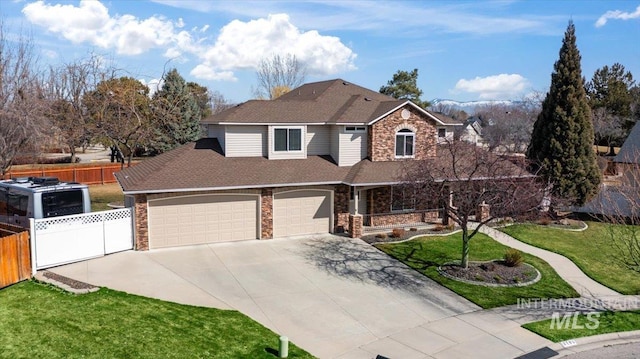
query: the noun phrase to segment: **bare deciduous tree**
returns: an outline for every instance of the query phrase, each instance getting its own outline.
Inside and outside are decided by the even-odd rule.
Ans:
[[[47,117],[51,123],[60,133],[61,139],[68,149],[71,155],[71,162],[75,161],[77,148],[88,146],[96,133],[95,123],[92,122],[83,100],[86,93],[94,90],[100,81],[115,77],[115,71],[112,67],[104,66],[99,57],[92,55],[88,59],[76,61],[56,67],[51,67],[45,85],[46,97],[49,102]]]
[[[483,127],[482,133],[484,141],[491,151],[497,150],[503,153],[524,152],[529,143],[534,123],[539,112],[539,107],[533,102],[521,102],[517,105],[511,105],[499,104],[484,106],[476,109],[476,114],[482,121]]]
[[[591,209],[605,220],[607,224],[604,237],[601,242],[602,245],[614,248],[616,254],[614,260],[630,269],[640,273],[640,150],[632,150],[621,154],[620,160],[625,163],[618,163],[618,170],[621,174],[620,182],[615,185],[601,185],[599,193],[591,202]]]
[[[137,80],[129,77],[122,77],[100,82],[95,89],[84,96],[84,101],[97,127],[100,134],[108,138],[119,147],[127,158],[127,165],[130,166],[135,150],[139,146],[147,144],[153,133],[151,121],[149,88]]]
[[[264,99],[273,99],[283,94],[283,89],[288,89],[285,93],[303,84],[306,76],[306,69],[304,65],[298,61],[295,55],[289,54],[282,56],[277,54],[269,58],[263,59],[260,63],[256,72],[258,84],[255,94],[257,98]]]
[[[210,101],[211,111],[214,115],[234,106],[235,104],[229,101],[218,91],[212,91],[210,95]]]
[[[423,208],[430,208],[435,203],[444,208],[445,215],[458,225],[462,231],[461,267],[468,268],[469,242],[478,232],[480,228],[495,218],[518,217],[536,210],[541,203],[544,196],[544,189],[535,176],[531,174],[525,169],[509,161],[486,150],[462,141],[451,141],[439,146],[436,157],[420,161],[416,161],[414,165],[408,165],[404,184],[414,191],[416,200]],[[487,205],[491,207],[486,217],[482,218],[477,211]]]
[[[0,175],[4,175],[13,163],[17,155],[31,145],[32,149],[37,149],[37,139],[41,131],[43,123],[43,107],[41,84],[36,69],[37,58],[34,54],[32,40],[21,35],[14,41],[9,41],[5,35],[4,26],[0,21]]]

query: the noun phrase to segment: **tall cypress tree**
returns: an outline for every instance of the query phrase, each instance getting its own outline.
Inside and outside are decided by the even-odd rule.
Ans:
[[[576,44],[575,25],[570,21],[564,37],[558,60],[554,65],[550,88],[542,104],[542,109],[534,125],[532,136],[527,152],[527,157],[540,167],[542,177],[553,185],[553,194],[570,200],[577,205],[582,205],[596,193],[601,177],[593,147],[594,133],[590,110],[585,92],[580,63],[581,57]]]
[[[157,152],[163,152],[188,142],[198,140],[201,135],[201,131],[200,122],[202,114],[201,109],[195,96],[186,82],[176,69],[172,69],[166,74],[162,88],[155,93],[153,99],[153,111],[155,119],[154,128],[154,139],[151,145]]]

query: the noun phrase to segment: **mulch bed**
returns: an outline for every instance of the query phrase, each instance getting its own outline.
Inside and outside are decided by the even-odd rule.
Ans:
[[[529,282],[533,280],[537,277],[537,272],[531,267],[527,265],[521,265],[514,267],[510,267],[506,265],[500,260],[486,262],[469,262],[469,269],[464,269],[456,264],[446,264],[440,267],[440,270],[453,277],[469,281],[483,283],[509,285],[514,285]]]
[[[54,280],[61,283],[65,284],[74,289],[88,289],[97,288],[96,286],[66,277],[49,271],[43,271],[43,276]]]
[[[454,231],[448,229],[437,231],[430,229],[420,229],[416,231],[407,230],[403,236],[397,237],[392,237],[392,231],[386,232],[387,237],[379,237],[379,233],[365,235],[361,237],[362,240],[370,244],[383,243],[391,243],[405,240],[412,237],[420,235],[446,235]]]

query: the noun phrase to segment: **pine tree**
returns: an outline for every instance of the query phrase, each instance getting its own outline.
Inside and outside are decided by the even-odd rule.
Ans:
[[[153,106],[155,134],[154,139],[151,145],[157,152],[163,152],[192,141],[198,140],[201,135],[201,130],[200,123],[202,112],[197,99],[184,79],[176,69],[172,69],[166,74],[162,88],[155,93],[153,97]]]
[[[570,200],[577,205],[582,205],[596,193],[601,179],[600,173],[596,160],[596,155],[593,149],[594,135],[590,109],[585,92],[580,63],[581,57],[576,45],[575,26],[571,20],[567,28],[559,54],[559,59],[555,62],[549,91],[542,104],[542,109],[534,125],[532,136],[527,152],[527,157],[540,167],[542,177],[553,185],[553,193],[558,196]]]
[[[380,93],[391,96],[397,99],[407,99],[411,101],[415,104],[423,108],[427,108],[431,104],[427,101],[422,101],[420,98],[423,92],[417,85],[418,69],[415,69],[410,72],[399,70],[393,76],[392,80],[388,81],[386,86],[382,86],[379,91]]]

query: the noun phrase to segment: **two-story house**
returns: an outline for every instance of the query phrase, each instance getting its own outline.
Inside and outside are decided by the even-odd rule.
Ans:
[[[438,204],[417,209],[413,197],[397,186],[402,180],[403,167],[412,162],[437,157],[438,143],[453,137],[454,127],[462,125],[444,115],[431,113],[406,100],[399,100],[339,79],[306,84],[274,100],[250,100],[204,120],[208,136],[119,172],[116,176],[126,196],[135,208],[136,248],[143,249],[236,240],[261,239],[317,233],[349,232],[353,236],[360,236],[363,225],[373,226],[421,222],[436,219]]]

